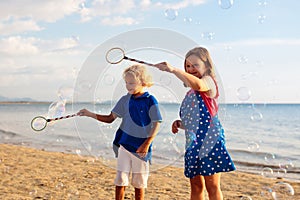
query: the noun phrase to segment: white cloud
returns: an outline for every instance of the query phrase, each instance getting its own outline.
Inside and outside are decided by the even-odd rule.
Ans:
[[[134,19],[130,17],[124,17],[118,16],[116,17],[111,17],[102,19],[101,22],[104,25],[114,26],[127,25],[131,25],[139,23]]]
[[[23,1],[15,0],[8,1],[0,1],[0,35],[4,35],[22,33],[28,31],[39,31],[43,29],[36,23],[41,22],[49,22],[51,23],[63,18],[68,15],[74,14],[79,12],[79,8],[81,4],[84,0],[66,0],[62,1],[58,0],[45,1],[27,0],[21,0]]]
[[[2,53],[10,55],[30,55],[37,54],[39,51],[38,47],[35,44],[37,41],[38,40],[32,37],[28,38],[23,38],[19,36],[15,36],[17,37],[10,37],[3,39],[0,40],[0,54],[2,51]]]
[[[36,21],[54,22],[62,18],[67,15],[78,12],[79,7],[84,0],[63,0],[65,1],[57,0],[46,1],[26,0],[21,1],[17,0],[11,0],[9,1],[0,1],[0,6],[1,10],[0,15],[0,19],[8,20],[12,17],[16,19],[31,18]]]
[[[36,22],[30,19],[28,20],[13,20],[13,21],[9,23],[5,22],[0,23],[0,34],[2,35],[6,35],[15,34],[28,31],[39,31],[43,29],[37,25]]]
[[[98,16],[103,17],[111,16],[116,14],[119,15],[125,15],[129,13],[130,13],[130,11],[134,10],[136,6],[134,1],[132,0],[121,0],[115,1],[117,0],[112,1],[102,0],[94,0],[91,4],[91,6],[85,6],[87,5],[83,4],[80,11],[81,18],[81,21],[84,22],[91,20],[96,17]]]
[[[206,0],[185,0],[181,1],[173,3],[165,3],[167,4],[163,3],[157,5],[161,5],[163,8],[167,9],[171,8],[172,9],[181,9],[191,6],[196,6],[202,4],[203,4],[208,1]]]
[[[91,5],[92,6],[87,7],[87,6],[82,7],[80,12],[81,16],[81,21],[84,22],[91,20],[96,17],[105,17],[105,18],[100,21],[105,25],[114,25],[114,26],[127,24],[128,25],[136,24],[139,22],[133,19],[136,17],[127,17],[130,16],[135,16],[140,12],[144,11],[148,9],[170,9],[168,8],[176,9],[180,9],[185,8],[189,6],[194,6],[202,4],[206,2],[206,0],[186,0],[173,3],[155,2],[150,1],[152,0],[144,0],[140,1],[134,0],[117,0],[113,1],[103,0],[94,0]],[[108,19],[107,17],[114,17],[114,19]],[[125,20],[122,24],[120,20]],[[117,15],[117,17],[113,16]]]
[[[2,38],[0,41],[0,53],[7,55],[15,56],[26,55],[35,55],[39,53],[46,53],[60,51],[64,51],[65,53],[72,54],[76,54],[80,52],[80,50],[76,50],[76,48],[80,46],[78,37],[73,36],[56,40],[43,40],[38,38],[32,37],[22,38],[24,37],[18,36],[10,36],[12,37]]]

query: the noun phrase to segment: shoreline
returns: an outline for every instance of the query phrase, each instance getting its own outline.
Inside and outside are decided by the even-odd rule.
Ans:
[[[72,154],[39,150],[34,148],[8,144],[0,144],[0,173],[1,177],[0,182],[0,195],[1,199],[36,199],[40,198],[45,199],[114,199],[114,186],[113,182],[115,174],[115,170],[104,163],[113,161],[96,160],[89,156],[80,156]],[[250,197],[253,199],[272,199],[270,190],[275,189],[277,184],[282,182],[290,185],[294,190],[294,195],[290,196],[286,194],[289,199],[300,199],[300,182],[283,179],[273,179],[246,172],[236,171],[228,173],[222,173],[221,186],[225,200],[241,199],[241,197]],[[189,179],[185,178],[183,174],[183,169],[178,167],[166,166],[150,173],[148,184],[145,194],[145,199],[189,199],[190,190]],[[133,199],[134,193],[132,186],[126,187],[126,199]],[[283,195],[278,192],[277,195]]]

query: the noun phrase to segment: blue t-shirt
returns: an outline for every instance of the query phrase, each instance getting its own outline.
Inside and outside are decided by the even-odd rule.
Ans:
[[[117,103],[113,109],[112,112],[122,119],[121,125],[120,126],[116,133],[116,135],[113,143],[115,148],[121,145],[127,150],[135,155],[140,158],[135,152],[143,143],[149,136],[150,132],[152,128],[152,122],[160,121],[161,123],[162,119],[158,105],[158,103],[154,96],[150,95],[147,91],[142,96],[136,97],[130,94],[123,96]],[[151,143],[148,153],[146,157],[141,159],[147,161],[151,159],[152,145]]]

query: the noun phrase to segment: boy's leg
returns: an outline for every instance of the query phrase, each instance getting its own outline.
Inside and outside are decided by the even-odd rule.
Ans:
[[[116,186],[115,195],[115,200],[123,200],[125,195],[125,186]]]
[[[123,200],[125,195],[125,189],[127,185],[128,187],[129,181],[129,173],[131,168],[130,153],[125,150],[124,147],[121,146],[119,149],[118,153],[117,166],[117,170],[116,177],[114,182],[116,186],[115,191],[115,199],[118,200]]]
[[[144,188],[135,188],[135,200],[144,200]]]
[[[143,200],[145,195],[144,192],[145,188],[147,188],[147,183],[149,175],[149,162],[144,161],[136,157],[137,156],[132,155],[132,179],[131,183],[135,189],[135,200]]]

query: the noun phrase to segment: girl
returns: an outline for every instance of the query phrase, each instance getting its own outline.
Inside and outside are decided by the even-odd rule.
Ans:
[[[225,146],[224,131],[217,115],[218,110],[217,99],[219,94],[214,72],[213,68],[213,64],[207,49],[200,47],[196,47],[188,52],[185,57],[184,67],[185,71],[173,67],[165,61],[156,65],[156,67],[163,71],[171,72],[182,81],[186,86],[191,88],[187,93],[180,107],[180,116],[181,120],[175,120],[172,125],[172,132],[177,133],[179,128],[184,129],[186,137],[185,167],[184,172],[185,176],[190,178],[191,192],[191,200],[200,200],[204,199],[204,189],[206,188],[210,200],[219,200],[223,199],[222,193],[220,187],[220,172],[227,172],[235,170],[234,164]]]
[[[129,176],[131,171],[132,177],[131,183],[135,189],[135,199],[140,200],[144,199],[144,190],[147,186],[147,182],[149,174],[149,161],[151,160],[152,142],[157,134],[162,120],[157,101],[155,97],[144,91],[144,87],[148,87],[152,86],[151,76],[147,74],[146,68],[141,65],[134,65],[124,70],[123,76],[128,93],[119,100],[109,115],[102,115],[93,113],[85,109],[79,111],[78,115],[92,117],[102,122],[111,123],[118,117],[122,118],[122,122],[116,134],[113,144],[116,151],[117,159],[117,172],[115,180],[116,190],[115,200],[123,200],[125,195],[125,187],[129,185]]]

